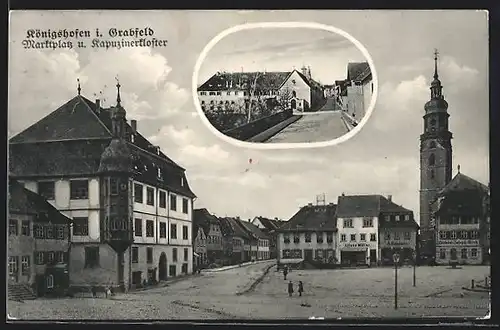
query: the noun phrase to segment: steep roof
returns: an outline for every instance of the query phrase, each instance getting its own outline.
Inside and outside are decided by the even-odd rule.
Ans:
[[[9,168],[12,175],[17,177],[44,176],[61,176],[65,175],[78,176],[92,175],[98,172],[100,159],[102,154],[111,141],[112,133],[111,109],[98,108],[95,103],[82,96],[78,95],[51,113],[9,140]],[[190,197],[195,197],[188,184],[184,169],[160,151],[138,132],[134,132],[134,140],[132,141],[132,127],[126,124],[127,145],[131,151],[134,167],[134,176],[140,180]],[[163,177],[158,180],[158,168],[160,168]]]
[[[278,230],[293,230],[297,229],[310,230],[319,230],[324,229],[336,230],[337,216],[336,218],[337,205],[333,204],[326,205],[308,205],[303,207],[288,221],[283,224]]]
[[[256,238],[263,239],[268,239],[269,237],[256,226],[249,222],[237,219],[236,220],[236,221],[247,234]]]
[[[474,190],[479,191],[483,193],[489,193],[489,188],[485,185],[474,179],[470,178],[470,177],[459,172],[444,188],[439,191],[438,195],[444,195],[450,192],[455,191]]]
[[[227,217],[220,219],[223,220],[227,225],[228,231],[229,231],[231,235],[238,237],[244,238],[245,239],[249,239],[251,238],[248,232],[242,228],[242,226],[238,223],[240,220],[234,218],[228,217]]]
[[[256,217],[262,224],[266,229],[266,230],[270,231],[278,229],[282,224],[283,226],[284,221],[277,220],[275,219],[271,219],[260,216]]]
[[[393,202],[393,201],[383,196],[379,195],[380,203],[380,212],[395,213],[413,213],[413,211],[406,208]]]
[[[218,225],[220,226],[219,218],[212,214],[205,208],[200,208],[202,209],[194,209],[193,214],[193,223],[195,223],[203,229],[206,235],[209,233],[211,224]]]
[[[391,213],[406,214],[410,216],[409,220],[402,219],[398,221],[393,220],[387,221],[384,216],[379,218],[379,223],[380,227],[385,228],[419,228],[419,226],[416,222],[413,215],[413,211],[410,210],[402,206],[395,203],[383,196],[379,196],[380,200],[380,213]]]
[[[61,213],[46,200],[41,196],[27,189],[20,183],[17,180],[9,179],[9,190],[8,203],[9,213],[25,214],[38,215],[37,221],[50,222],[57,224],[66,224],[73,221]]]
[[[443,213],[469,215],[473,216],[483,214],[488,207],[487,205],[489,196],[480,190],[469,189],[467,190],[453,190],[448,192],[444,195],[439,196],[437,200],[433,202],[432,207],[433,211],[439,213],[437,214]]]
[[[367,70],[371,70],[370,69],[368,62],[350,62],[352,63],[348,63],[347,72],[347,80],[349,81],[353,81],[362,80],[359,78],[363,76],[361,75],[367,74]]]
[[[337,215],[339,217],[359,217],[365,216],[370,217],[378,216],[380,212],[380,195],[352,195],[350,196],[339,196],[338,200]]]

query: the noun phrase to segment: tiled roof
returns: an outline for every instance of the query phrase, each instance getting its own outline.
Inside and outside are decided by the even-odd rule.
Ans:
[[[385,228],[417,228],[419,227],[414,218],[413,211],[407,209],[402,206],[395,203],[383,196],[379,196],[380,200],[380,212],[382,215],[379,219],[379,223],[380,227]],[[393,213],[400,215],[410,215],[410,220],[404,220],[404,218],[399,221],[391,220],[387,222],[384,215],[389,215]]]
[[[353,81],[360,80],[360,78],[364,73],[365,75],[367,69],[369,70],[370,68],[368,62],[350,62],[352,63],[348,63],[347,72],[347,80],[349,81]]]
[[[58,224],[66,224],[72,220],[61,213],[41,196],[27,189],[20,183],[13,179],[9,179],[9,192],[8,201],[9,213],[27,214],[38,215],[37,221],[49,221]]]
[[[445,195],[440,198],[433,203],[433,210],[438,213],[443,213],[467,215],[478,215],[483,213],[485,205],[484,200],[485,195],[479,190],[471,190],[458,190],[450,191]]]
[[[336,215],[337,209],[337,205],[333,204],[326,205],[308,205],[303,207],[288,221],[283,224],[278,230],[293,230],[297,229],[312,230],[328,229],[335,230],[337,219]]]
[[[378,216],[380,212],[380,195],[352,195],[350,196],[339,196],[338,200],[337,215],[339,217],[349,217]]]
[[[284,221],[282,221],[274,219],[270,219],[263,217],[259,217],[261,216],[257,217],[265,228],[269,231],[278,229],[282,224],[283,226]]]
[[[247,233],[248,234],[256,238],[264,239],[268,239],[268,236],[258,228],[258,227],[247,221],[241,220],[235,220]]]
[[[258,76],[257,81],[257,87],[261,90],[278,90],[291,73],[290,71],[288,72],[248,72],[216,73],[198,88],[199,91],[213,91],[228,90],[232,89],[235,90],[248,89],[255,80],[256,76]],[[231,82],[233,87],[231,88]]]
[[[200,209],[195,209],[193,213],[193,222],[202,227],[206,235],[209,233],[211,224],[219,225],[220,227],[220,222],[218,218],[214,215],[209,212],[206,208],[202,208]]]
[[[437,194],[444,195],[452,191],[476,190],[484,193],[488,193],[489,189],[487,186],[461,173],[459,173]]]
[[[18,177],[41,176],[76,176],[91,175],[97,173],[102,153],[111,141],[111,109],[98,109],[96,104],[82,96],[76,96],[65,104],[27,129],[10,139],[9,164],[11,174]],[[134,142],[131,141],[132,126],[126,124],[128,146],[132,154],[135,168],[134,175],[138,180],[183,194],[189,197],[195,197],[189,186],[185,174],[185,170],[162,152],[157,153],[156,147],[152,144],[137,131],[134,135]],[[163,175],[162,181],[157,179],[159,167]]]
[[[380,212],[395,213],[411,213],[414,212],[402,206],[397,204],[383,196],[379,195],[380,203]]]
[[[224,217],[226,218],[221,218],[221,220],[225,221],[226,225],[227,225],[230,232],[232,236],[240,237],[245,239],[249,239],[251,238],[249,235],[238,223],[240,220],[234,218],[228,217]]]

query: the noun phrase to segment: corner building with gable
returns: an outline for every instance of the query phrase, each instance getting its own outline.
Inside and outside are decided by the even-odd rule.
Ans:
[[[124,290],[140,285],[144,281],[162,281],[168,277],[192,273],[192,221],[194,194],[189,187],[184,169],[169,158],[137,131],[137,123],[134,119],[128,124],[126,118],[126,111],[121,104],[119,83],[117,86],[117,101],[114,107],[102,108],[99,100],[93,102],[80,95],[80,86],[77,96],[22,132],[11,138],[9,142],[9,176],[24,184],[26,188],[43,196],[62,213],[72,219],[69,277],[71,287],[108,286]]]

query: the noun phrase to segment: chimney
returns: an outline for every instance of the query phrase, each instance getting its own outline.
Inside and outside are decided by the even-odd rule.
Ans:
[[[132,133],[134,133],[134,135],[137,131],[137,120],[131,120]]]
[[[308,206],[313,206],[313,203],[308,203]]]
[[[346,194],[342,193],[341,196],[345,197],[345,195]]]
[[[388,200],[392,202],[392,195],[388,195],[387,198]]]

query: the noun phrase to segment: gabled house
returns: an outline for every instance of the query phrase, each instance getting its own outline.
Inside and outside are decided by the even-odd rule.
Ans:
[[[70,228],[72,220],[61,213],[43,197],[27,189],[20,183],[15,180],[9,180],[8,187],[8,271],[8,297],[14,299],[20,295],[25,294],[42,295],[53,292],[64,293],[69,287],[68,265],[69,261],[68,255],[70,251]]]
[[[354,62],[348,63],[347,70],[347,76],[344,82],[339,81],[338,84],[340,91],[342,102],[346,114],[358,122],[363,118],[371,102],[374,88],[370,66],[367,62]]]
[[[278,264],[285,264],[302,262],[303,260],[314,261],[325,264],[334,264],[336,255],[336,230],[337,219],[336,217],[337,205],[331,203],[327,205],[314,205],[311,203],[300,208],[300,210],[281,226],[277,230],[278,234],[277,245],[277,254]]]
[[[273,259],[277,257],[277,239],[278,235],[277,230],[279,227],[285,223],[285,221],[282,221],[277,218],[273,219],[266,218],[259,216],[252,219],[252,223],[260,229],[267,234],[270,240],[269,250],[270,254],[270,258]]]
[[[194,256],[193,263],[194,263],[193,267],[197,269],[202,268],[206,265],[208,261],[207,256],[207,239],[209,231],[209,227],[204,223],[199,223],[193,220],[193,246]]]
[[[238,224],[238,219],[230,217],[220,218],[221,223],[221,227],[225,235],[225,239],[227,246],[227,256],[231,264],[236,264],[250,261],[250,250],[252,237]]]
[[[137,120],[127,122],[125,109],[121,101],[118,83],[116,105],[104,108],[98,99],[93,102],[81,95],[79,86],[77,95],[43,118],[9,140],[9,176],[23,183],[26,188],[45,197],[52,205],[73,219],[71,234],[72,243],[69,270],[72,287],[109,286],[123,290],[139,285],[145,281],[153,282],[192,271],[192,207],[195,196],[190,187],[184,169],[144,137],[137,129]]]
[[[250,256],[251,260],[265,260],[270,258],[269,248],[269,244],[270,240],[268,236],[256,226],[249,221],[237,220],[242,229],[246,232],[251,239],[250,242]]]
[[[458,263],[463,264],[480,264],[489,260],[490,220],[489,187],[459,172],[443,189],[438,192],[435,202],[431,204],[436,235],[436,264]]]
[[[207,230],[208,230],[207,237],[207,242],[206,246],[207,254],[207,261],[209,264],[213,263],[222,264],[224,260],[224,246],[223,235],[218,217],[210,213],[206,208],[200,209],[194,209],[194,221]]]

